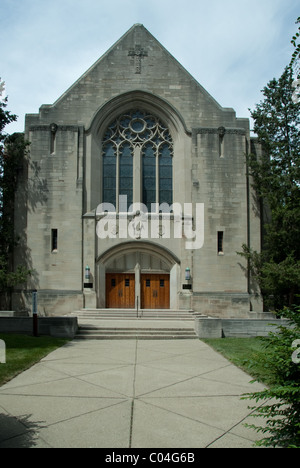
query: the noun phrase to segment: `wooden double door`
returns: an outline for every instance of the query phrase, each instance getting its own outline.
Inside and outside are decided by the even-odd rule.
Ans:
[[[141,277],[140,291],[141,293],[140,308],[145,309],[170,309],[170,275],[166,274],[142,274]],[[135,285],[135,274],[116,274],[110,273],[106,275],[106,308],[135,308],[135,300],[136,296]]]

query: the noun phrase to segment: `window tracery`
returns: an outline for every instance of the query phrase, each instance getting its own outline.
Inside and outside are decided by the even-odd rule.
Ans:
[[[155,203],[167,203],[171,205],[173,201],[173,142],[169,130],[158,117],[141,110],[132,110],[121,115],[108,126],[103,139],[103,202],[111,203],[116,206],[120,195],[127,195],[128,208],[134,202],[143,202],[151,212],[151,205]],[[137,165],[142,169],[134,182],[134,169]],[[134,187],[141,187],[139,200],[137,196],[139,190]]]

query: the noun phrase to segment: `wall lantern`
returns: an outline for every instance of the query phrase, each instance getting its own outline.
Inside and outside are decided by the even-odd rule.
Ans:
[[[90,280],[90,267],[87,265],[85,269],[85,278],[86,282],[89,282]]]
[[[185,279],[186,281],[190,281],[191,279],[191,275],[190,268],[186,268],[185,273]]]

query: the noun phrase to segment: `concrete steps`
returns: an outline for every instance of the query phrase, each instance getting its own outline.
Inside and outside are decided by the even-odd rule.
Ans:
[[[197,337],[193,328],[143,328],[103,327],[96,328],[87,326],[80,326],[75,339],[84,340],[113,340],[126,340],[130,339],[149,340],[184,339],[196,339]]]
[[[76,316],[80,319],[107,320],[113,320],[117,319],[126,320],[134,320],[138,319],[147,320],[182,320],[193,321],[195,320],[195,316],[192,311],[178,310],[168,310],[164,309],[154,310],[139,310],[139,311],[132,309],[82,309],[71,314]]]
[[[78,318],[79,329],[75,339],[82,340],[126,340],[130,339],[149,340],[191,339],[198,339],[194,327],[195,317],[191,311],[159,310],[141,310],[139,311],[127,309],[84,309],[73,313],[72,315]]]

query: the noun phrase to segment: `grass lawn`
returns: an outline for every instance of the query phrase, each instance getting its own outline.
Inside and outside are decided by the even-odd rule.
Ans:
[[[266,351],[262,344],[261,338],[234,338],[212,339],[203,339],[202,341],[206,343],[234,364],[262,383],[269,385],[269,377],[266,369],[264,365],[264,358]]]
[[[4,341],[6,345],[6,364],[0,364],[0,386],[7,382],[42,359],[51,352],[67,343],[70,340],[48,337],[49,336],[35,337],[23,335],[5,334],[0,334],[0,340]]]

